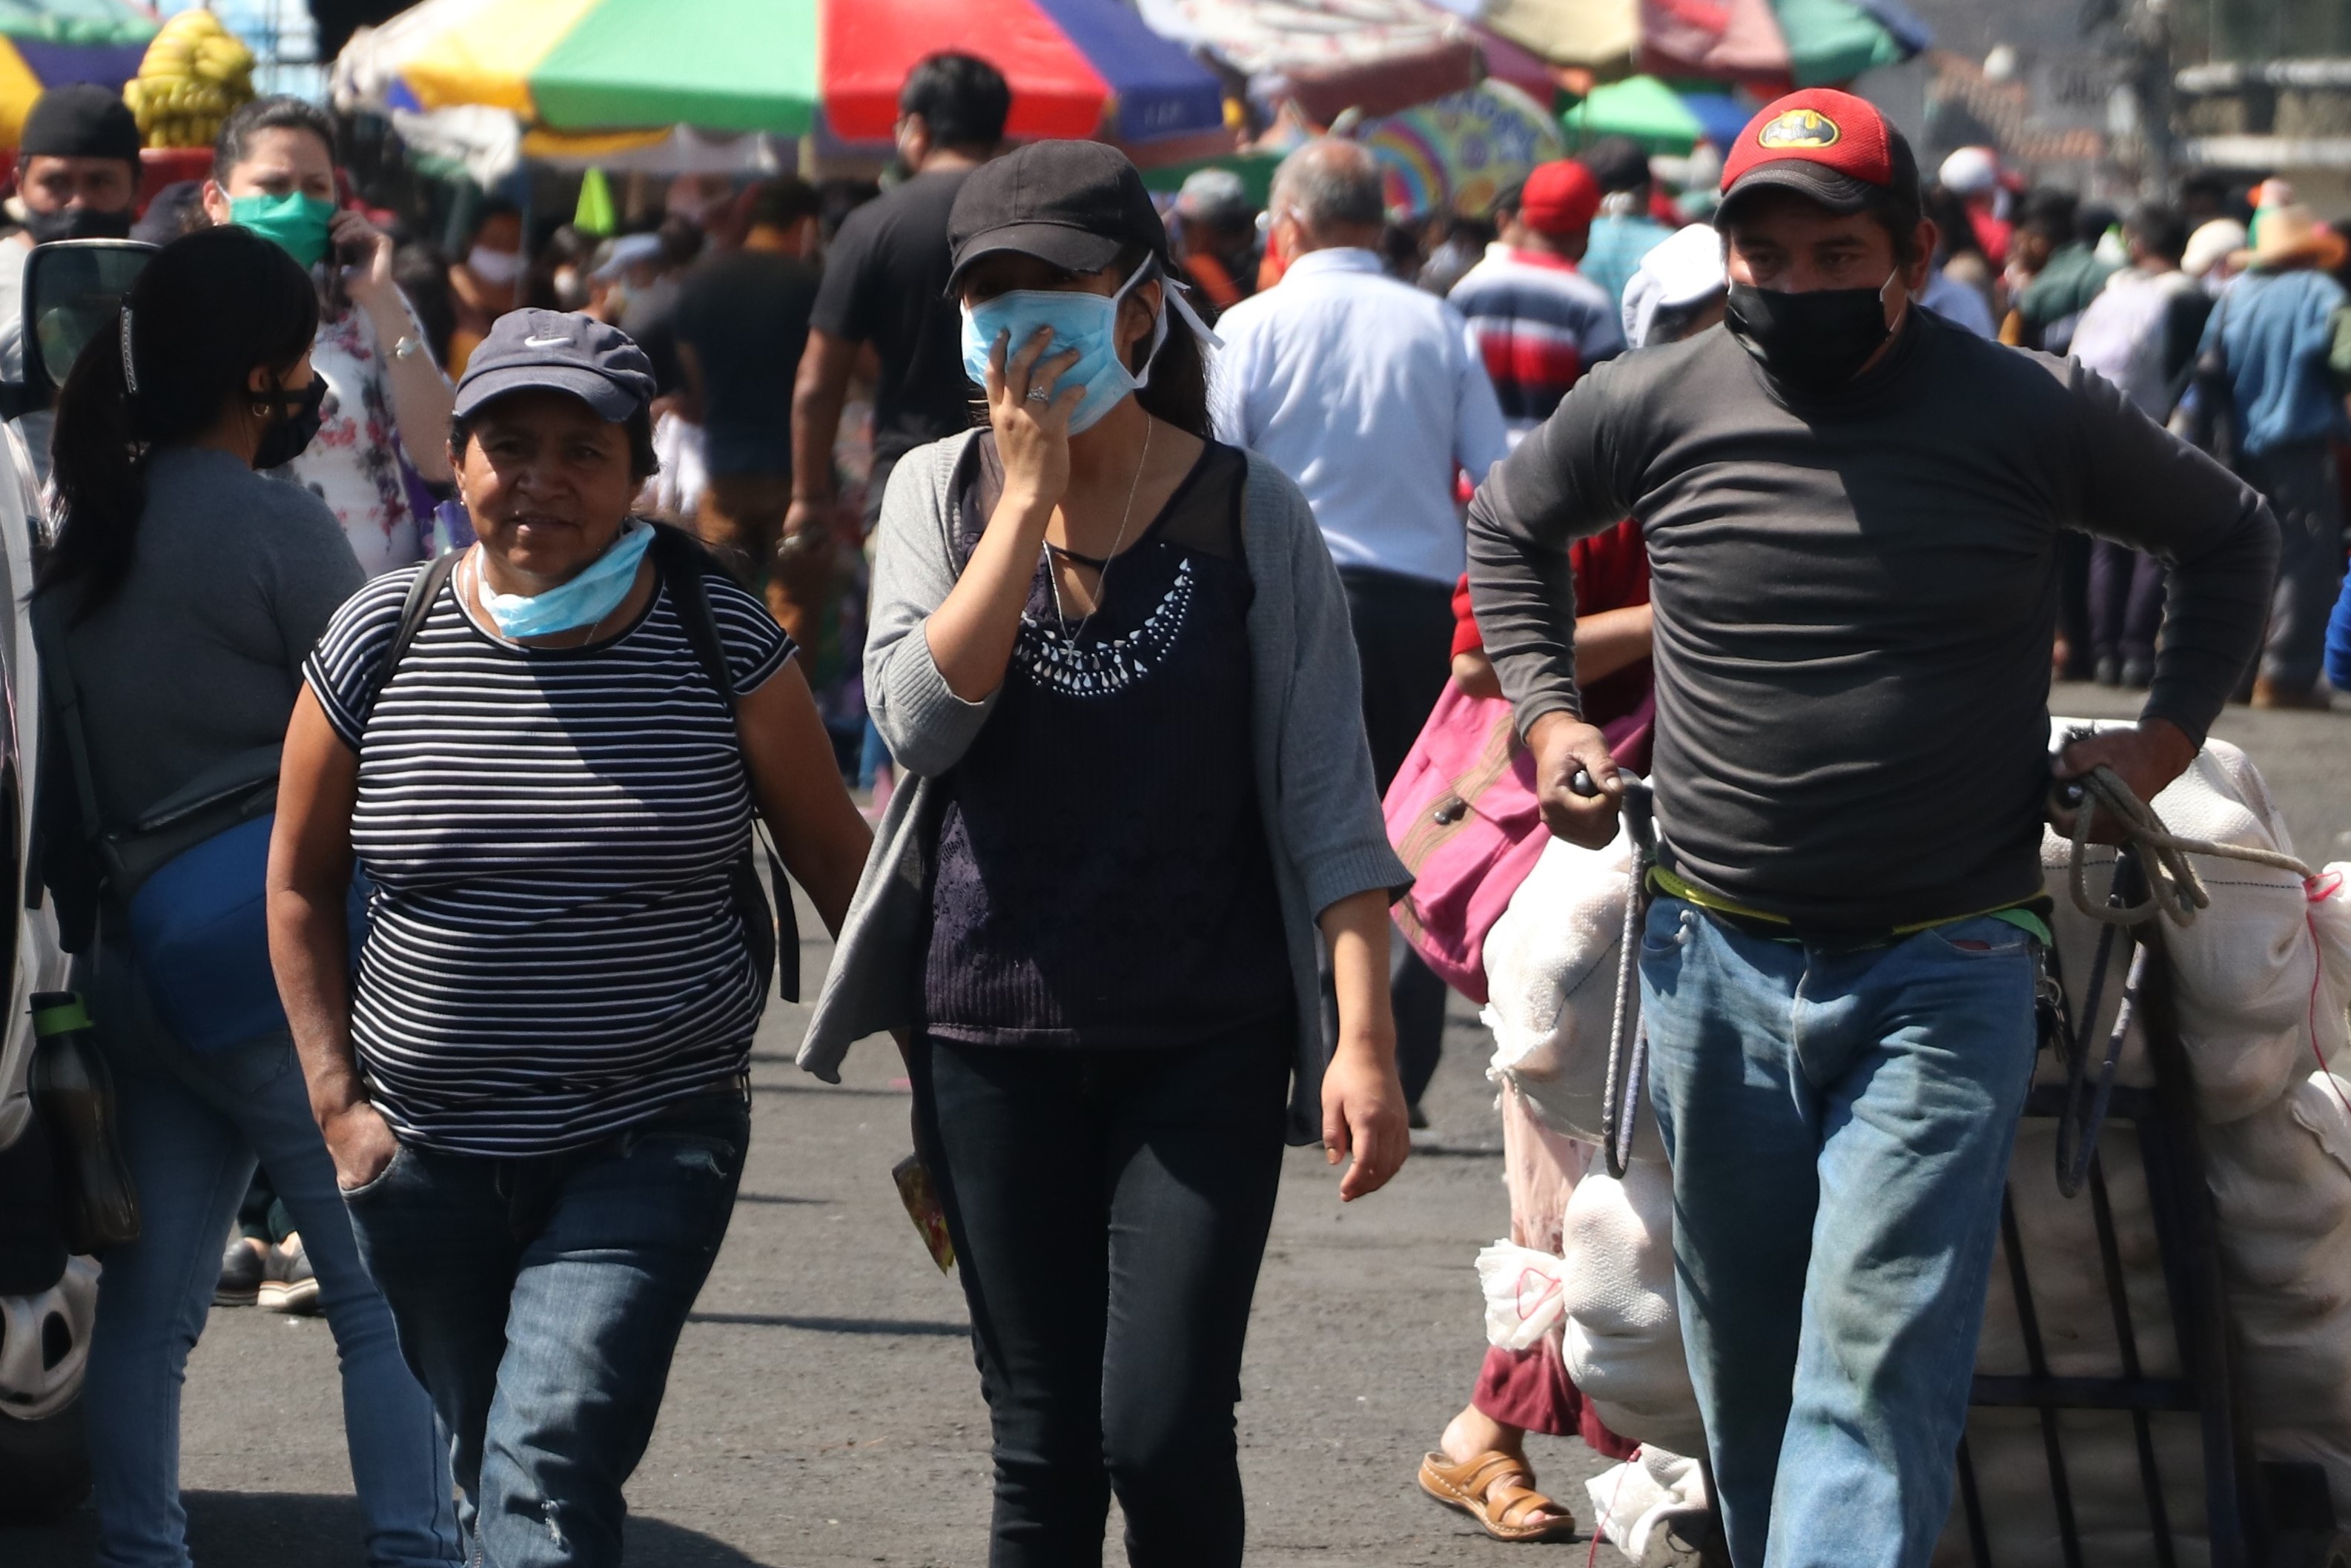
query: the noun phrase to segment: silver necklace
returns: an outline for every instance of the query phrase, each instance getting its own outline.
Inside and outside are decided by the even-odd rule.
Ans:
[[[470,561],[475,601],[483,614],[489,617],[493,629],[496,628],[496,619],[486,594],[486,580],[482,572],[479,555],[475,553]],[[579,643],[567,646],[572,649],[584,648],[593,642],[612,611],[609,610],[587,629],[586,633]],[[507,637],[502,632],[497,634],[503,640],[518,646],[524,645],[517,639]],[[622,602],[625,602],[628,596],[624,595]],[[480,546],[474,548],[477,553]]]
[[[1052,558],[1052,547],[1049,544],[1042,547],[1045,566],[1064,643],[1074,649],[1106,601],[1108,575],[1121,550],[1142,476],[1147,465],[1149,448],[1155,422],[1146,418],[1145,434],[1141,454],[1111,551],[1103,558],[1099,570],[1093,605],[1080,621],[1075,632],[1071,632]]]

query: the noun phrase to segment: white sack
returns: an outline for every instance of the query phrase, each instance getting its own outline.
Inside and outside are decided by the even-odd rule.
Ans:
[[[1514,1085],[1543,1124],[1566,1135],[1594,1144],[1600,1140],[1607,1055],[1613,1026],[1630,844],[1621,827],[1615,841],[1601,851],[1590,851],[1553,839],[1489,935],[1484,949],[1491,1001],[1480,1017],[1497,1040],[1489,1078]],[[1634,1149],[1635,1158],[1664,1158],[1652,1117],[1642,1104]]]
[[[1603,1533],[1625,1554],[1638,1562],[1646,1553],[1653,1531],[1677,1519],[1693,1522],[1686,1536],[1699,1534],[1696,1523],[1712,1511],[1699,1461],[1651,1445],[1643,1445],[1629,1461],[1619,1463],[1583,1483],[1592,1503],[1594,1533]]]
[[[1562,1305],[1565,1315],[1562,1353],[1566,1370],[1604,1425],[1622,1437],[1682,1452],[1702,1452],[1703,1439],[1678,1325],[1672,1251],[1671,1172],[1658,1161],[1635,1161],[1620,1183],[1597,1166],[1581,1180],[1568,1204],[1563,1236]]]

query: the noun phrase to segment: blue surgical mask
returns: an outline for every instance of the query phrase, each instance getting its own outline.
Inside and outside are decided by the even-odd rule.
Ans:
[[[1092,427],[1128,395],[1148,383],[1150,355],[1141,377],[1130,372],[1115,349],[1114,329],[1120,305],[1126,294],[1155,270],[1148,259],[1109,298],[1087,291],[1023,290],[1010,292],[963,310],[962,344],[966,369],[975,385],[985,385],[989,354],[998,334],[1008,332],[1008,353],[1017,352],[1040,328],[1051,327],[1054,337],[1041,359],[1075,350],[1080,357],[1055,384],[1056,394],[1072,385],[1083,385],[1085,394],[1071,415],[1069,429],[1074,434]],[[1151,355],[1155,357],[1167,332],[1165,295],[1151,340]]]
[[[571,580],[543,593],[531,596],[503,594],[485,591],[485,599],[501,633],[511,639],[528,639],[596,625],[619,607],[632,590],[640,562],[653,540],[653,526],[632,518],[603,555]]]

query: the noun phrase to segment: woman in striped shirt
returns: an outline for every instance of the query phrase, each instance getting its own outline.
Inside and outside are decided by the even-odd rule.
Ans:
[[[755,597],[704,567],[697,548],[627,515],[651,462],[649,362],[622,332],[584,317],[529,309],[504,317],[475,352],[457,395],[451,458],[481,543],[462,558],[377,579],[342,606],[310,657],[287,743],[270,878],[272,953],[311,1095],[363,1253],[392,1307],[402,1348],[450,1433],[461,1523],[474,1550],[501,1565],[618,1563],[624,1481],[647,1443],[678,1333],[725,1233],[747,1138],[747,1051],[762,1007],[759,942],[774,933],[748,863],[755,809],[828,925],[838,927],[869,844],[788,641]],[[353,967],[340,912],[355,862],[373,883],[371,931]]]

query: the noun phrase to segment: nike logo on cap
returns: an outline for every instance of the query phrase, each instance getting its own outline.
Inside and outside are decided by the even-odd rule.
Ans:
[[[572,340],[567,336],[535,336],[525,339],[525,346],[540,347],[569,346]]]

